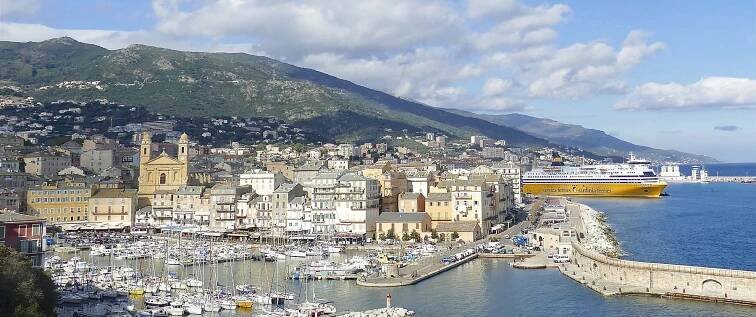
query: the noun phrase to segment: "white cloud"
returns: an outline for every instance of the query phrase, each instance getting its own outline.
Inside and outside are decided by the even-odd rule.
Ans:
[[[506,92],[512,85],[512,83],[510,80],[498,78],[490,78],[486,80],[486,81],[483,87],[483,92],[485,96],[499,96]]]
[[[557,27],[570,17],[571,9],[565,4],[528,5],[518,0],[468,0],[462,4],[441,0],[374,0],[352,1],[328,0],[299,1],[295,0],[213,0],[194,2],[179,0],[153,0],[154,29],[126,31],[56,29],[40,24],[0,22],[0,40],[35,41],[64,36],[114,49],[137,43],[183,50],[244,52],[267,56],[297,65],[314,68],[368,87],[436,106],[463,108],[469,110],[504,111],[522,108],[531,101],[541,98],[578,98],[595,94],[618,94],[626,90],[621,74],[663,48],[660,42],[647,43],[647,33],[631,31],[620,47],[600,41],[559,45]]]
[[[647,83],[634,88],[626,97],[618,102],[615,107],[619,109],[693,110],[704,109],[745,108],[756,108],[756,80],[747,78],[719,77],[707,77],[691,84],[669,83],[665,84],[655,83]]]
[[[183,10],[177,5],[157,1],[155,5],[158,17],[157,30],[171,34],[215,37],[230,36],[242,36],[253,37],[274,54],[291,58],[320,53],[330,53],[357,56],[376,53],[401,52],[412,46],[423,44],[441,44],[456,36],[462,28],[462,21],[457,13],[446,2],[413,0],[373,0],[351,1],[330,0],[298,1],[249,1],[220,0],[208,2],[197,10]]]
[[[575,98],[595,93],[622,93],[625,88],[624,82],[618,78],[621,74],[635,66],[645,58],[664,49],[664,44],[660,42],[647,43],[645,39],[648,35],[644,32],[635,30],[629,33],[618,52],[605,42],[579,43],[555,51],[544,58],[528,61],[523,61],[527,75],[536,76],[529,85],[529,93],[538,97],[558,97]]]

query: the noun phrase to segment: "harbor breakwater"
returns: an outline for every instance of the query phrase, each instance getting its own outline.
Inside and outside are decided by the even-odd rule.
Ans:
[[[586,212],[591,207],[569,202],[579,212],[570,218],[578,234],[571,239],[572,251],[571,263],[558,267],[565,275],[605,295],[627,294],[632,295],[651,295],[723,302],[756,306],[756,272],[658,263],[652,263],[619,259],[602,254],[584,245],[587,239],[586,224],[596,220],[582,218],[594,216]]]

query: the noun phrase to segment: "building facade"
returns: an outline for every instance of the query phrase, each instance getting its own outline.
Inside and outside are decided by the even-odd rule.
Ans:
[[[88,220],[91,222],[103,223],[115,227],[132,227],[135,221],[135,217],[138,200],[137,189],[121,189],[105,188],[96,190],[89,200],[88,213],[89,211]]]
[[[24,157],[24,162],[25,166],[24,168],[25,172],[29,174],[48,178],[52,178],[56,177],[59,171],[71,166],[72,161],[71,156],[67,155],[44,152],[35,152]]]
[[[138,180],[139,184],[139,191],[140,205],[151,205],[151,201],[155,193],[174,192],[182,186],[188,185],[189,177],[188,169],[189,159],[189,138],[185,133],[181,135],[178,145],[177,154],[176,158],[170,156],[164,152],[158,156],[153,158],[151,152],[152,145],[151,136],[147,131],[142,136],[140,151],[140,172]]]
[[[29,258],[33,267],[42,267],[44,264],[44,257],[46,249],[46,243],[45,239],[46,231],[46,222],[43,218],[11,212],[4,211],[0,211],[0,243],[11,249],[18,251]]]
[[[49,223],[79,222],[88,220],[88,214],[89,202],[92,192],[92,186],[83,181],[73,181],[67,180],[51,185],[46,185],[30,188],[27,192],[27,209],[28,213],[41,216]]]

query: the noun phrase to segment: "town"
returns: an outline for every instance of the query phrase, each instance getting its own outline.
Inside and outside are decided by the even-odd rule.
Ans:
[[[451,140],[445,135],[388,131],[378,143],[351,144],[311,143],[292,143],[288,133],[283,140],[277,132],[288,131],[286,125],[272,125],[274,119],[244,125],[244,132],[255,131],[259,138],[250,138],[252,145],[232,140],[224,147],[205,140],[212,132],[190,135],[179,130],[176,121],[149,115],[121,105],[74,105],[63,103],[46,106],[8,106],[2,109],[5,131],[1,138],[2,199],[0,209],[42,217],[48,225],[65,229],[124,229],[153,232],[176,226],[263,238],[295,236],[308,239],[342,237],[352,242],[370,241],[382,237],[391,227],[398,237],[414,231],[421,236],[431,235],[431,230],[442,232],[452,227],[467,230],[466,235],[476,240],[488,233],[491,228],[510,220],[517,207],[522,205],[520,183],[522,165],[547,164],[553,149],[547,148],[535,150],[507,146],[506,141],[473,136],[468,140]],[[137,112],[144,123],[126,123],[126,115]],[[83,118],[81,109],[97,109],[102,113]],[[241,125],[220,121],[229,134],[234,134],[232,127]],[[75,123],[87,122],[85,130]],[[392,213],[413,214],[404,218]],[[103,123],[100,130],[92,121]],[[590,160],[574,157],[582,163]],[[301,134],[292,137],[304,139]]]

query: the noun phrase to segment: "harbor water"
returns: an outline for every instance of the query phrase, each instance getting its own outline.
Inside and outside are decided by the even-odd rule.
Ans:
[[[756,308],[704,302],[631,296],[604,297],[563,276],[556,270],[514,270],[505,259],[478,259],[415,285],[397,288],[367,288],[356,285],[354,281],[313,281],[279,280],[277,287],[285,287],[287,291],[303,297],[306,289],[317,298],[333,301],[339,312],[364,310],[383,307],[387,293],[391,293],[393,305],[416,311],[418,316],[749,316],[756,315]],[[712,184],[674,184],[668,187],[669,196],[656,199],[575,199],[606,213],[629,259],[750,270],[756,270],[756,220],[756,184]],[[232,267],[235,283],[251,283],[262,288],[268,287],[277,266],[281,275],[291,270],[297,262],[268,263],[247,261],[221,264],[217,268],[219,284],[231,285]],[[258,314],[256,309],[252,311],[223,312],[221,316],[248,316]],[[162,271],[162,264],[155,265],[141,263],[142,270]],[[349,255],[345,254],[332,259],[339,262]],[[206,266],[204,276],[213,275]],[[101,257],[97,261],[108,261],[106,257]]]
[[[654,199],[609,199],[585,198],[574,199],[606,213],[608,222],[615,230],[622,248],[627,254],[625,258],[633,260],[756,271],[756,199],[756,184],[724,183],[684,183],[669,185],[666,191],[670,196]]]

